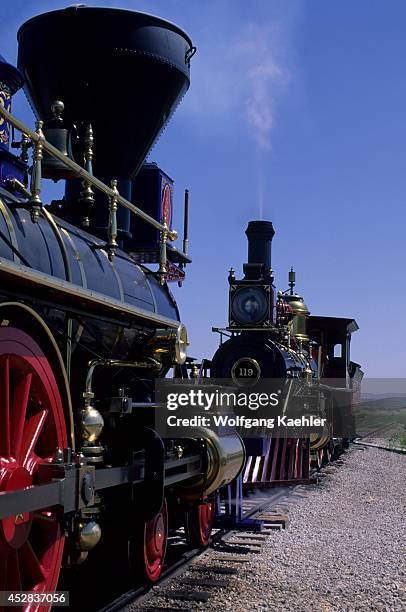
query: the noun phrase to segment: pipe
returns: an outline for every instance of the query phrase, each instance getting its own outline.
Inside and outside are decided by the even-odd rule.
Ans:
[[[185,188],[184,205],[184,227],[183,248],[183,252],[186,256],[188,253],[188,236],[189,214],[189,190]]]
[[[93,360],[88,363],[88,369],[86,377],[85,391],[83,394],[87,404],[94,397],[93,388],[93,384],[92,386],[94,372],[97,367],[117,367],[121,368],[124,367],[152,369],[161,370],[162,366],[159,362],[149,357],[147,361],[140,362],[132,361],[123,361],[111,359],[97,359]]]

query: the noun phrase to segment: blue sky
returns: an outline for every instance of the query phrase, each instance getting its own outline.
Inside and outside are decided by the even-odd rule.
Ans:
[[[321,0],[154,0],[89,2],[89,5],[122,7],[154,13],[177,23],[188,32],[199,51],[192,61],[192,87],[150,156],[175,180],[177,199],[177,226],[181,229],[183,188],[191,189],[190,247],[194,261],[182,290],[174,288],[191,340],[191,355],[211,357],[218,343],[210,328],[227,324],[227,271],[232,265],[240,275],[246,256],[246,222],[262,217],[273,221],[276,231],[272,252],[277,288],[286,289],[288,267],[297,269],[297,286],[313,314],[355,317],[361,329],[353,336],[353,359],[360,362],[369,377],[403,377],[406,373],[404,340],[406,187],[406,36],[406,4],[400,0],[325,1]],[[64,1],[16,1],[2,5],[0,28],[0,52],[13,62],[16,57],[16,32],[20,24],[32,15],[65,5]],[[17,95],[13,111],[30,124],[33,120],[23,96]]]

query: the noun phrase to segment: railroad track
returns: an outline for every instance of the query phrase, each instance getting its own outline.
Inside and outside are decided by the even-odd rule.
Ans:
[[[172,551],[177,546],[176,537],[169,544],[169,557],[173,558],[163,572],[159,581],[152,587],[145,584],[131,589],[99,609],[99,612],[114,612],[128,608],[156,611],[176,609],[186,612],[191,608],[177,606],[190,602],[198,603],[207,602],[210,597],[215,595],[216,589],[227,587],[231,576],[238,573],[238,568],[250,560],[252,554],[259,553],[265,541],[274,530],[283,529],[287,524],[286,503],[299,496],[304,487],[303,485],[280,487],[264,491],[244,500],[243,507],[244,518],[260,519],[264,523],[261,532],[254,527],[234,528],[221,528],[216,530],[211,539],[210,545],[204,549],[187,550],[178,555]],[[206,563],[207,553],[215,551],[215,563]],[[166,601],[164,606],[153,604],[157,594]],[[189,571],[193,572],[193,577],[183,577]],[[168,594],[162,594],[168,590]]]
[[[361,436],[354,440],[354,444],[371,447],[396,453],[402,454],[406,454],[406,448],[400,446],[383,444],[379,442],[375,442],[374,440],[389,440],[394,433],[399,433],[399,426],[395,423],[391,423],[388,425],[384,425],[372,431],[367,432]]]

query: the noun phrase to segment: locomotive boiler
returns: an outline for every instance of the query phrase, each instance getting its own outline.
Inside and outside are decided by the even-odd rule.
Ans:
[[[161,409],[155,400],[154,381],[171,373],[188,378],[187,332],[166,280],[182,280],[190,257],[171,243],[177,238],[172,226],[173,183],[158,166],[143,161],[189,86],[191,57],[196,52],[188,35],[174,24],[146,14],[118,9],[91,8],[81,5],[36,16],[22,25],[18,33],[18,69],[0,59],[0,590],[50,592],[57,587],[63,566],[63,579],[70,580],[69,568],[92,562],[92,550],[97,544],[104,565],[112,571],[112,561],[131,576],[144,576],[151,581],[158,580],[164,561],[169,526],[183,524],[190,544],[207,545],[214,518],[212,497],[217,488],[230,482],[242,467],[245,452],[240,438],[233,433],[215,436],[203,429],[198,437],[162,441],[154,429],[154,410]],[[11,97],[23,86],[37,119],[35,132],[11,115]],[[41,191],[43,178],[65,182],[64,196],[46,205],[42,200]]]
[[[289,273],[289,290],[275,292],[271,256],[272,239],[275,233],[272,222],[267,221],[250,221],[246,231],[248,242],[248,261],[243,267],[244,277],[239,281],[232,268],[229,273],[229,322],[227,328],[212,328],[220,334],[220,345],[212,359],[210,369],[212,378],[231,380],[233,385],[249,388],[262,380],[277,379],[286,383],[291,382],[300,402],[310,414],[326,418],[326,427],[299,438],[265,435],[244,439],[248,455],[242,477],[246,486],[263,486],[279,483],[289,483],[308,480],[310,463],[319,466],[347,445],[352,433],[352,407],[362,376],[360,366],[350,360],[350,348],[351,334],[359,328],[354,320],[346,318],[311,316],[302,296],[295,292],[295,273],[292,268]],[[295,399],[288,395],[291,405]]]

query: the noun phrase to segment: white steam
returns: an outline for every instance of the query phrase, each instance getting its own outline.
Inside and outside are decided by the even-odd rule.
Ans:
[[[253,137],[259,149],[264,150],[271,150],[271,135],[275,122],[276,105],[273,92],[275,83],[280,83],[284,75],[279,68],[272,64],[261,64],[251,71],[248,78],[252,86],[252,93],[249,97],[246,104],[246,118],[251,129]]]
[[[273,131],[277,121],[277,110],[278,100],[285,89],[289,80],[287,69],[282,67],[280,37],[280,33],[275,25],[267,25],[261,26],[252,24],[247,27],[245,35],[235,47],[235,52],[243,72],[243,84],[241,94],[243,99],[242,110],[251,137],[255,143],[257,156],[257,177],[258,211],[260,220],[264,217],[265,197],[265,185],[266,159],[272,148],[272,141]]]
[[[239,61],[242,73],[241,92],[243,99],[244,116],[258,149],[266,151],[271,149],[271,140],[272,132],[276,122],[276,111],[278,98],[285,88],[288,82],[288,74],[286,68],[282,68],[280,34],[278,27],[274,24],[267,24],[262,26],[255,24],[249,24],[240,40],[235,46],[235,58]]]
[[[258,170],[256,179],[259,202],[259,215],[263,215],[266,178],[266,169],[272,149],[274,132],[278,119],[278,109],[289,80],[290,48],[291,30],[296,18],[296,13],[284,10],[282,15],[275,16],[270,2],[269,16],[261,23],[244,22],[233,31],[228,28],[226,36],[223,23],[217,16],[217,11],[211,16],[213,20],[200,40],[197,57],[193,61],[193,86],[185,101],[186,110],[191,111],[196,129],[196,116],[208,121],[211,130],[215,129],[217,140],[227,131],[232,134],[242,126],[246,127],[247,139],[253,143],[253,150],[249,150],[246,143],[240,143],[244,149],[244,155],[256,157]],[[207,132],[207,125],[203,120],[199,128]]]

